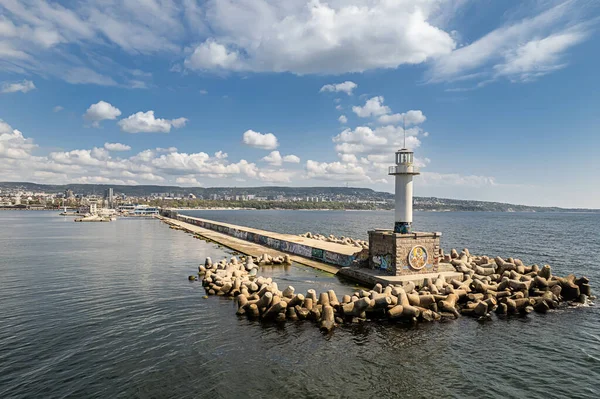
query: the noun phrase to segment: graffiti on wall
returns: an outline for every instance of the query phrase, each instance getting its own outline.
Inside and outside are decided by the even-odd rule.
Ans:
[[[327,251],[318,248],[314,248],[306,245],[268,237],[264,235],[233,228],[219,224],[178,215],[179,220],[189,223],[224,234],[272,248],[309,258],[315,258],[333,264],[341,266],[350,266],[356,257]],[[391,264],[391,260],[384,264]]]
[[[246,240],[247,240],[247,238],[248,232],[236,229],[233,232],[233,236],[239,239]]]
[[[321,249],[316,248],[312,248],[311,255],[311,257],[319,259],[323,259],[323,250]]]
[[[375,266],[377,268],[381,270],[390,272],[393,270],[392,259],[392,255],[390,254],[386,254],[384,255],[375,255],[372,259]]]
[[[271,248],[278,249],[280,249],[281,245],[281,241],[280,240],[269,237],[267,237],[267,246]]]
[[[290,252],[297,254],[304,257],[310,258],[312,255],[312,248],[301,244],[291,243],[290,244]]]

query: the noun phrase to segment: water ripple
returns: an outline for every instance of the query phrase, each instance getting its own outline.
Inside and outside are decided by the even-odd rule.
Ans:
[[[0,282],[0,398],[60,397],[111,398],[148,397],[163,398],[296,397],[321,398],[378,397],[489,397],[493,398],[600,397],[598,382],[600,375],[600,308],[561,309],[547,314],[497,320],[481,325],[465,318],[445,323],[412,325],[368,323],[338,327],[332,335],[325,335],[308,323],[267,324],[235,316],[235,304],[223,298],[202,299],[204,293],[198,284],[189,284],[185,279],[207,255],[216,260],[231,254],[224,249],[170,229],[152,220],[122,220],[104,225],[65,223],[52,212],[4,212],[0,214]],[[421,229],[443,231],[444,248],[469,246],[473,252],[519,256],[528,262],[550,263],[557,274],[576,271],[600,282],[600,274],[588,255],[598,252],[599,215],[419,213],[416,218]],[[369,228],[386,226],[391,212],[242,212],[211,213],[237,223],[301,233],[308,230],[359,237]],[[316,285],[320,291],[334,289],[340,294],[354,290],[332,276],[294,265],[288,268],[266,268],[261,272],[272,276],[282,286],[292,284],[299,293]]]

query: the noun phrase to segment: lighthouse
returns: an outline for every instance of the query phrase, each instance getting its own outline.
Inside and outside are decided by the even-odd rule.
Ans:
[[[395,220],[394,229],[376,229],[368,231],[369,239],[368,268],[374,269],[383,274],[395,276],[405,276],[417,274],[437,273],[440,259],[443,255],[440,248],[441,232],[412,232],[413,176],[420,174],[414,163],[414,152],[406,147],[406,138],[405,136],[404,147],[395,153],[395,165],[389,167],[388,174],[395,176]]]
[[[402,148],[395,153],[395,161],[396,165],[389,167],[389,175],[395,176],[395,220],[394,233],[406,234],[411,232],[411,228],[413,215],[413,176],[420,174],[417,167],[414,166],[414,152],[406,148]]]
[[[413,194],[413,176],[420,174],[414,163],[414,152],[406,147],[406,134],[403,147],[395,153],[395,165],[389,167],[388,174],[395,176],[395,220],[394,229],[376,229],[368,231],[369,238],[368,263],[365,267],[376,270],[381,274],[396,276],[406,276],[418,274],[438,273],[440,260],[443,256],[440,246],[441,232],[412,232]]]

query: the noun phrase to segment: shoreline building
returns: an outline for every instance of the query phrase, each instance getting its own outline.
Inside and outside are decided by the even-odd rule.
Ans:
[[[112,209],[114,208],[114,195],[113,188],[107,188],[105,191],[105,198],[107,206],[107,208]]]

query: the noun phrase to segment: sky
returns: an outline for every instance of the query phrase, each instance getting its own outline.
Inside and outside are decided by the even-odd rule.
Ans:
[[[66,1],[0,0],[0,181],[25,181],[53,184],[83,183],[197,186],[351,186],[394,192],[394,180],[386,173],[403,141],[414,151],[421,174],[414,179],[414,195],[550,206],[600,208],[600,171],[598,127],[600,123],[599,34],[600,2],[592,0],[535,0],[521,1],[481,0],[98,0]]]

